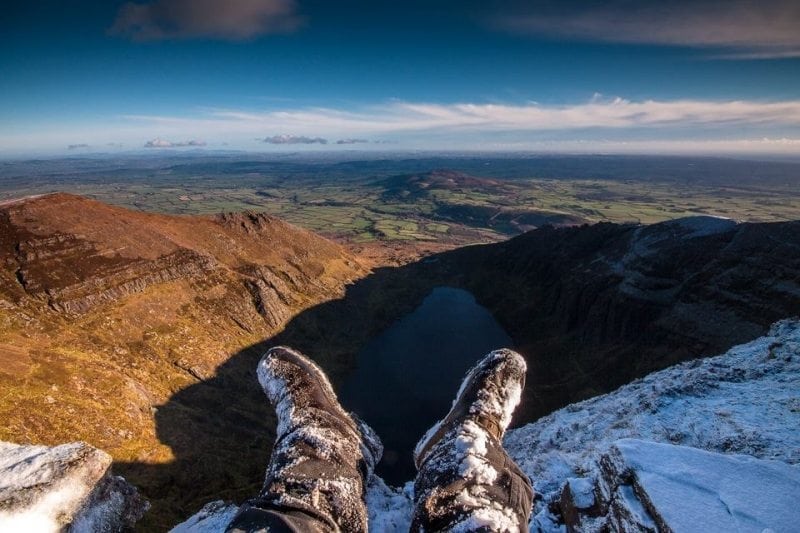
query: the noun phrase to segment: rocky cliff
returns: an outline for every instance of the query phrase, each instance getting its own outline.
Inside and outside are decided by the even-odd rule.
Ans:
[[[606,392],[645,374],[688,359],[711,355],[766,333],[771,323],[784,317],[800,315],[800,222],[751,224],[710,217],[693,217],[648,226],[604,224],[583,227],[536,230],[499,244],[460,249],[443,256],[441,269],[475,294],[479,302],[489,308],[507,330],[529,363],[528,387],[518,422],[528,422],[575,401]]]

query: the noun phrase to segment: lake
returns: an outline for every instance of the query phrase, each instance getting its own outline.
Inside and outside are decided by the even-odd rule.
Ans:
[[[480,306],[469,291],[448,287],[438,287],[433,290],[415,310],[397,321],[367,344],[357,356],[357,369],[343,384],[339,397],[345,408],[355,412],[379,434],[385,446],[384,457],[377,469],[387,482],[399,484],[412,479],[416,473],[412,457],[413,448],[428,428],[445,416],[467,370],[484,355],[495,348],[512,347],[512,340],[485,307]]]

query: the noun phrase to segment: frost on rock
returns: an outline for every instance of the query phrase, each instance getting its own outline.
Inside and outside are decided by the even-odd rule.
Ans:
[[[199,512],[180,524],[173,528],[169,533],[219,533],[224,532],[240,508],[234,504],[224,502],[220,500],[206,504]]]
[[[687,362],[647,376],[606,395],[568,406],[524,427],[508,432],[504,444],[509,454],[533,481],[535,491],[543,497],[535,502],[531,530],[558,531],[563,527],[562,497],[567,479],[572,486],[575,478],[587,478],[594,484],[600,479],[599,459],[620,439],[633,438],[691,447],[724,454],[740,454],[797,465],[800,458],[800,320],[787,320],[775,324],[767,336],[734,348],[722,356]],[[592,531],[591,523],[583,522],[584,531]]]
[[[112,459],[107,453],[80,442],[51,447],[22,445],[0,442],[0,531],[17,531],[58,532],[62,531],[91,532],[116,531],[131,527],[145,512],[149,506],[133,487],[120,477],[113,476],[110,470]]]
[[[743,455],[727,455],[681,446],[630,439],[617,441],[600,460],[602,478],[598,486],[600,492],[608,502],[610,522],[614,530],[651,530],[691,533],[700,529],[708,533],[780,531],[793,531],[800,522],[800,509],[797,505],[797,496],[800,492],[800,468],[780,461],[763,460]]]

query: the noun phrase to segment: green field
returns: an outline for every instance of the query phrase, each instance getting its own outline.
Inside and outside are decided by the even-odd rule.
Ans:
[[[800,218],[800,165],[748,162],[750,167],[725,160],[646,159],[630,160],[571,158],[560,161],[532,160],[528,175],[524,160],[491,160],[491,165],[457,159],[431,162],[419,161],[360,162],[321,164],[295,162],[290,165],[227,159],[220,161],[201,158],[165,160],[133,160],[112,166],[102,161],[63,161],[6,163],[0,173],[0,200],[60,190],[131,208],[173,214],[208,214],[248,210],[264,211],[322,234],[354,242],[389,241],[432,241],[460,244],[498,240],[545,224],[562,225],[599,221],[649,223],[698,214],[721,216],[743,221],[776,221]],[[444,164],[457,170],[434,171]]]

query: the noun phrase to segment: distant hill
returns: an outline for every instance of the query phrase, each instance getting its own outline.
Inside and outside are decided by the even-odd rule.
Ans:
[[[432,172],[392,176],[379,182],[383,187],[382,199],[407,200],[416,199],[422,196],[431,196],[431,192],[437,190],[451,191],[476,189],[485,193],[502,191],[510,189],[509,184],[498,180],[477,177],[451,170],[437,170]]]
[[[431,219],[446,223],[453,223],[475,228],[490,228],[501,234],[515,235],[528,230],[547,225],[558,226],[572,226],[586,223],[587,219],[573,214],[520,205],[511,200],[524,187],[512,180],[482,178],[451,170],[444,169],[430,172],[395,176],[382,180],[377,183],[383,190],[381,197],[382,202],[411,204],[427,201],[432,202]],[[503,201],[486,201],[489,196],[506,199]]]

